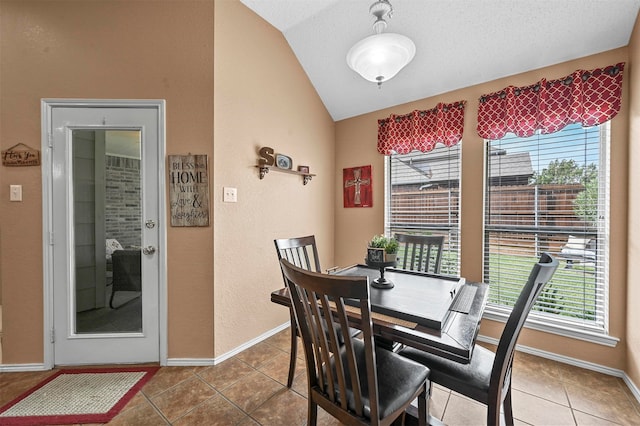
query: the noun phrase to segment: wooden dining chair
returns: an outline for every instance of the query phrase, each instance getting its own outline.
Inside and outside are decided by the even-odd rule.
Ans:
[[[317,272],[321,272],[320,263],[315,239],[315,235],[308,236],[274,240],[275,245],[278,257],[278,260],[285,259],[293,264],[306,270]],[[293,309],[290,309],[291,329],[290,362],[287,383],[287,387],[292,387],[295,371],[295,367],[297,356],[297,339],[299,332],[295,326],[295,319],[293,313]],[[359,334],[359,330],[350,328],[350,332],[353,336]]]
[[[444,236],[396,234],[395,237],[399,244],[399,258],[398,267],[402,269],[434,273],[436,274],[440,273],[441,265]]]
[[[425,426],[428,413],[429,369],[418,363],[384,349],[376,348],[374,343],[368,278],[360,276],[339,276],[310,272],[282,259],[280,263],[290,294],[295,318],[303,340],[307,371],[308,387],[308,424],[314,426],[317,421],[317,407],[319,406],[344,424],[359,425],[364,424],[389,425],[402,415],[414,399],[418,398],[419,423]],[[362,331],[362,336],[357,338],[348,333],[348,308],[357,318],[352,319]],[[347,299],[352,306],[346,306]]]
[[[501,408],[503,408],[505,424],[514,425],[511,396],[511,376],[516,342],[528,315],[543,288],[553,275],[558,266],[558,260],[547,253],[543,253],[538,263],[535,264],[510,314],[500,339],[495,353],[484,347],[475,345],[470,364],[462,364],[422,351],[407,347],[398,352],[403,356],[416,361],[430,368],[432,381],[486,405],[487,409],[487,426],[501,425]]]

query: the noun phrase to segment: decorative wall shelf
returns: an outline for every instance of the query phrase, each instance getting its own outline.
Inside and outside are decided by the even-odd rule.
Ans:
[[[298,175],[303,177],[303,185],[306,185],[312,178],[316,174],[312,174],[304,172],[297,171],[289,169],[280,168],[276,166],[256,165],[259,170],[260,174],[260,179],[263,179],[267,173],[271,170],[283,173]]]

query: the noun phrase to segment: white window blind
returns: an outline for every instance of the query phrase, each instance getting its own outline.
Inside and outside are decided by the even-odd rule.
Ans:
[[[399,233],[422,235],[441,235],[445,236],[441,266],[441,273],[446,274],[459,275],[460,268],[459,255],[459,199],[460,177],[460,144],[452,147],[439,146],[427,153],[415,151],[407,154],[395,154],[388,156],[387,167],[387,184],[385,198],[385,232],[390,236]]]
[[[490,286],[488,312],[510,311],[528,277],[531,268],[542,252],[549,252],[560,260],[559,268],[540,296],[529,318],[542,323],[599,333],[607,333],[608,221],[609,168],[608,163],[609,127],[607,123],[598,127],[584,128],[579,125],[571,125],[557,133],[520,138],[510,133],[501,140],[487,141],[486,164],[484,279]]]

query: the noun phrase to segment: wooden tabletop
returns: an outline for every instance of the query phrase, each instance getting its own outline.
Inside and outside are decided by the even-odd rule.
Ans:
[[[469,363],[488,296],[488,285],[481,283],[468,283],[459,278],[392,269],[386,269],[385,278],[394,282],[394,287],[390,289],[370,288],[370,297],[375,334],[377,338],[410,346],[436,354],[461,363]],[[477,289],[468,313],[457,312],[449,309],[456,292],[460,291],[463,286],[472,286]],[[335,274],[365,276],[371,281],[379,276],[381,272],[363,265],[357,265],[335,272]],[[271,293],[271,301],[287,307],[291,306],[288,291],[283,288]]]

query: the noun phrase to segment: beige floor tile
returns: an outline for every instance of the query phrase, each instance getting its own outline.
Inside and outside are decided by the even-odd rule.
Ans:
[[[584,384],[571,382],[565,384],[571,405],[573,409],[598,417],[621,424],[634,425],[640,425],[640,416],[632,403],[627,397],[624,391],[615,384],[613,386],[599,385],[595,385],[591,382]]]
[[[301,395],[306,398],[308,391],[308,383],[306,367],[302,367],[301,371],[296,368],[296,371],[291,389],[297,392]]]
[[[512,389],[519,390],[546,399],[550,401],[568,406],[568,401],[562,381],[560,379],[560,372],[555,362],[531,355],[527,354],[518,353],[513,365],[512,382]]]
[[[44,371],[32,372],[16,373],[12,372],[8,373],[0,373],[0,407],[10,402],[55,373],[55,369],[54,371]]]
[[[256,368],[265,363],[271,361],[275,357],[283,353],[281,350],[263,341],[243,351],[236,356],[236,358],[246,363],[252,367]]]
[[[125,406],[122,410],[123,411],[134,408],[140,405],[141,404],[145,404],[149,402],[147,398],[142,392],[138,392]]]
[[[255,371],[227,388],[221,391],[225,398],[237,406],[246,413],[251,414],[256,408],[260,406],[269,399],[276,393],[287,387],[258,371]]]
[[[527,424],[535,425],[574,426],[575,424],[571,409],[565,405],[558,404],[517,390],[512,390],[512,399],[513,417]]]
[[[171,388],[151,398],[151,401],[169,421],[173,421],[177,419],[200,404],[216,395],[217,391],[198,377],[194,376],[191,378],[183,381]]]
[[[566,364],[557,363],[561,380],[568,383],[574,383],[585,386],[599,387],[606,386],[616,387],[618,383],[621,379],[594,371]]]
[[[290,349],[290,337],[291,333],[290,328],[288,328],[276,334],[266,341],[273,346],[274,346],[283,351],[288,353]],[[296,339],[299,340],[301,339]]]
[[[181,382],[194,376],[193,367],[164,367],[159,370],[143,388],[142,390],[148,397],[152,397],[157,394],[163,392]]]
[[[264,364],[257,369],[280,383],[286,385],[289,372],[289,354],[283,354],[285,353],[275,356],[272,361]],[[299,359],[296,364],[294,379],[295,375],[306,374],[305,363]]]
[[[307,399],[286,388],[284,388],[279,391],[270,399],[251,413],[251,417],[257,421],[260,425],[267,426],[294,425],[301,425],[305,424],[307,417]]]
[[[144,404],[141,404],[132,409],[124,411],[119,414],[107,424],[110,426],[129,426],[133,425],[140,426],[160,426],[169,425],[170,423],[160,415],[154,407],[149,402]]]
[[[334,417],[321,408],[318,408],[318,418],[317,425],[320,426],[337,426],[344,425],[340,422]],[[306,419],[304,424],[305,426],[306,424]]]
[[[429,411],[430,415],[436,418],[441,420],[447,404],[449,400],[451,392],[443,387],[433,386],[431,398],[429,402]]]
[[[618,423],[611,422],[607,420],[584,413],[573,409],[573,413],[577,426],[609,426],[618,425]]]
[[[640,402],[635,396],[632,391],[622,379],[619,382],[619,386],[622,390],[627,396],[638,413],[640,413]]]
[[[255,370],[247,364],[234,357],[233,357],[217,365],[198,371],[197,375],[218,390],[222,390],[235,383],[250,374],[254,373]]]
[[[449,426],[474,426],[486,424],[487,411],[485,406],[467,398],[459,395],[455,393],[451,393],[449,400],[445,409],[444,415],[441,420]]]
[[[237,424],[247,417],[247,414],[242,411],[219,394],[217,394],[191,410],[181,417],[172,423],[172,425],[179,426],[201,425],[214,426],[223,426]]]
[[[238,426],[260,426],[258,422],[257,422],[249,416],[246,416],[242,421],[238,423]]]

